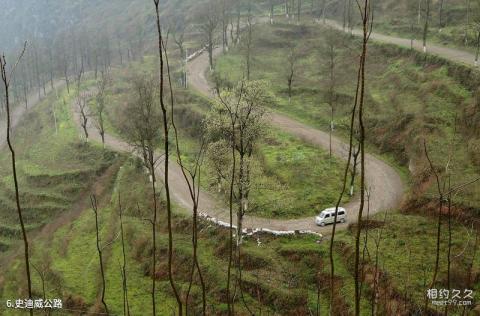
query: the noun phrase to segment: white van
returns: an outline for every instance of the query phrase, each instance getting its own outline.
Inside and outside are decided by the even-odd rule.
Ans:
[[[324,210],[317,216],[316,215],[315,221],[316,225],[323,226],[327,225],[325,224],[330,224],[334,222],[335,212],[336,207],[331,207],[333,208],[328,208]],[[340,207],[338,208],[337,221],[338,222],[345,223],[346,221],[346,211],[344,208]]]

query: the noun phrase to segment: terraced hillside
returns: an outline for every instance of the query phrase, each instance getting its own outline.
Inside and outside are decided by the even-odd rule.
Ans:
[[[71,121],[71,115],[64,104],[74,97],[73,91],[71,95],[64,93],[57,99],[54,93],[44,100],[41,105],[25,117],[23,123],[15,132],[14,141],[17,157],[17,166],[21,196],[21,204],[24,211],[24,220],[29,231],[34,231],[51,221],[64,212],[70,210],[83,192],[88,189],[97,176],[101,175],[115,160],[115,155],[109,151],[104,151],[98,146],[83,143],[78,137],[76,128]],[[3,219],[0,225],[0,251],[6,251],[20,236],[20,230],[15,202],[13,181],[9,151],[3,150],[0,155],[0,215]],[[58,127],[56,131],[53,111],[55,112]]]

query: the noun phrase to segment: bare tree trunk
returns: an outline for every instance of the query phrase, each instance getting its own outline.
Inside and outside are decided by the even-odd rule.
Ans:
[[[429,156],[426,143],[424,140],[424,149],[425,155],[429,163],[431,171],[433,172],[435,177],[439,196],[438,217],[437,225],[436,248],[436,256],[435,263],[434,272],[431,283],[429,288],[433,288],[435,285],[438,273],[439,268],[440,252],[440,240],[441,234],[442,216],[442,212],[444,200],[444,196],[443,192],[441,188],[440,179],[438,174]],[[426,312],[428,308],[428,297],[425,297],[424,312]]]
[[[480,51],[480,28],[477,32],[476,49],[475,57],[475,61],[474,63],[475,67],[478,66],[478,63]]]
[[[301,18],[301,12],[302,0],[296,0],[298,1],[297,6],[297,22],[299,25]]]
[[[427,51],[427,46],[426,48],[427,43],[428,29],[429,25],[430,13],[430,4],[431,0],[426,0],[425,22],[424,26],[423,35],[423,52],[426,53]]]
[[[109,311],[107,305],[105,301],[105,295],[106,287],[105,272],[103,262],[102,250],[100,246],[99,226],[98,221],[98,206],[96,198],[93,194],[90,198],[91,199],[91,203],[92,209],[95,215],[96,240],[96,246],[99,259],[100,271],[101,271],[102,283],[101,302],[104,307],[106,314],[109,314]]]
[[[169,127],[167,110],[164,101],[164,63],[162,47],[163,43],[162,31],[161,29],[159,7],[159,0],[154,0],[158,37],[158,49],[159,57],[160,93],[159,95],[161,108],[163,116],[164,148],[164,177],[166,201],[167,213],[168,237],[168,266],[169,282],[177,302],[179,315],[183,315],[183,309],[182,302],[173,278],[173,240],[172,217],[171,200],[169,182]]]
[[[421,21],[421,5],[423,0],[418,0],[418,4],[417,17],[417,24],[420,25]]]
[[[439,26],[441,30],[444,26],[445,28],[445,22],[443,18],[444,10],[444,0],[440,0],[439,7]]]
[[[358,144],[358,148],[353,152],[353,160],[350,181],[350,188],[349,195],[352,196],[353,196],[354,192],[355,178],[356,178],[358,162],[358,158],[360,154],[360,144]]]
[[[251,7],[249,6],[247,21],[248,26],[247,35],[247,41],[246,46],[247,44],[246,61],[246,76],[247,80],[250,80],[251,68],[251,57],[252,37],[252,26]]]
[[[10,81],[11,76],[14,72],[16,67],[25,53],[27,43],[25,42],[23,49],[9,75],[7,75],[6,62],[5,55],[0,56],[0,70],[4,88],[5,103],[7,120],[7,142],[11,156],[12,172],[14,181],[16,206],[23,238],[24,246],[25,269],[27,281],[28,298],[32,300],[32,288],[30,268],[29,249],[29,244],[23,218],[22,210],[20,201],[19,187],[16,166],[16,154],[11,139],[11,121],[9,93]],[[33,315],[33,309],[29,309],[30,315]]]
[[[447,258],[447,290],[450,291],[451,287],[451,258],[452,238],[452,229],[451,220],[452,214],[451,210],[452,206],[452,195],[448,194],[447,200],[448,216],[448,237]],[[449,175],[448,180],[448,189],[450,192],[451,188],[451,178]],[[446,305],[444,314],[447,316],[448,314],[448,305]]]
[[[355,121],[358,103],[360,80],[361,72],[361,68],[359,67],[357,75],[357,82],[356,93],[353,108],[351,112],[350,124],[349,147],[347,162],[344,172],[343,179],[342,189],[336,204],[336,208],[332,230],[332,234],[330,240],[329,250],[330,272],[330,299],[329,314],[332,315],[333,305],[334,307],[335,287],[334,276],[335,271],[334,258],[333,254],[334,242],[336,231],[337,219],[338,213],[338,209],[345,193],[347,184],[348,172],[349,172],[352,155]]]
[[[355,238],[355,305],[355,315],[360,316],[360,303],[361,299],[360,294],[360,271],[359,267],[360,251],[360,236],[362,224],[362,218],[365,202],[365,128],[363,119],[364,113],[365,83],[365,67],[367,55],[367,46],[370,35],[372,19],[371,3],[369,0],[365,0],[363,9],[361,7],[361,13],[363,21],[363,37],[362,54],[360,60],[360,83],[359,109],[360,145],[360,193],[360,205],[358,214],[356,235]]]
[[[471,14],[470,0],[466,0],[466,21],[465,26],[464,41],[464,45],[467,46],[468,46],[468,31],[470,23],[470,14]]]
[[[167,70],[169,88],[171,105],[171,122],[174,132],[178,162],[180,166],[185,180],[189,189],[190,196],[192,200],[193,206],[192,244],[193,252],[192,256],[193,260],[189,285],[186,297],[186,312],[188,315],[188,298],[193,282],[193,277],[195,269],[197,270],[202,288],[202,307],[203,315],[206,315],[206,306],[207,302],[206,297],[206,286],[200,266],[198,258],[198,210],[200,194],[200,184],[201,168],[203,160],[204,149],[204,145],[203,141],[194,163],[194,171],[188,171],[183,162],[179,144],[178,131],[173,115],[174,109],[174,96],[168,54],[166,45],[163,44],[164,51]]]

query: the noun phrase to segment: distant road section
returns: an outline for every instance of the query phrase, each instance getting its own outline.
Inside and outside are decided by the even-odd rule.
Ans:
[[[433,44],[427,41],[427,53],[439,56],[452,61],[472,66],[475,66],[475,55],[469,52],[460,49],[450,48],[436,44]],[[411,48],[411,40],[404,38],[381,34],[373,31],[370,38],[379,42],[393,44],[404,47]],[[343,30],[343,26],[333,20],[326,20],[326,24],[329,26],[339,30]],[[415,39],[413,42],[413,48],[418,51],[423,52],[423,42]],[[359,36],[363,35],[363,31],[359,29],[353,29],[353,35]]]

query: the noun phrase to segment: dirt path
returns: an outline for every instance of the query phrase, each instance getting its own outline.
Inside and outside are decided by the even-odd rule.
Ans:
[[[446,59],[457,62],[473,66],[475,65],[475,55],[469,52],[434,44],[427,42],[427,52],[430,54],[437,55]],[[387,43],[409,48],[411,47],[411,40],[409,39],[396,37],[373,32],[371,35],[371,39],[380,42]],[[334,28],[339,30],[343,30],[343,26],[337,22],[333,20],[326,20],[326,24]],[[413,48],[423,53],[423,44],[421,40],[413,40]],[[352,34],[358,36],[363,35],[363,31],[359,29],[354,29]]]
[[[366,154],[366,180],[371,193],[370,204],[370,214],[383,210],[397,207],[400,203],[406,190],[400,176],[395,169],[376,157]],[[304,140],[320,147],[327,149],[329,148],[329,137],[328,133],[315,129],[279,113],[271,113],[269,121],[275,126]],[[253,217],[248,215],[244,218],[246,227],[264,227],[277,230],[310,230],[323,233],[329,233],[331,230],[331,225],[321,229],[315,225],[312,217],[289,220],[268,219]],[[190,84],[193,88],[206,95],[213,97],[212,90],[205,75],[208,68],[208,57],[207,53],[203,53],[189,63],[188,69]],[[333,152],[337,157],[346,158],[348,154],[348,145],[334,136],[332,143]],[[348,212],[349,222],[355,222],[358,214],[359,205],[359,201],[354,201],[344,206]],[[225,214],[220,213],[215,215],[225,221]],[[217,48],[214,55],[221,54],[221,49]],[[338,226],[341,229],[346,227],[345,223]]]

